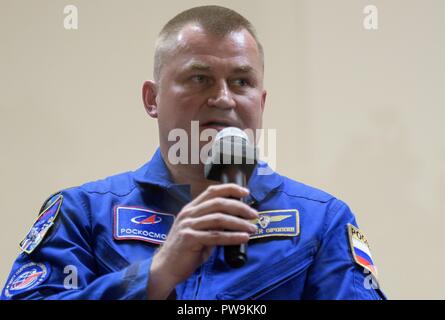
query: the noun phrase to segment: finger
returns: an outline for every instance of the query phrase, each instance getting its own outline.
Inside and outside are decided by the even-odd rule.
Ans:
[[[243,219],[222,213],[213,213],[215,214],[210,214],[189,220],[188,226],[196,230],[231,230],[240,232],[255,233],[257,229],[256,225]]]
[[[232,183],[227,184],[213,185],[209,187],[191,202],[190,201],[190,205],[197,205],[207,200],[214,198],[221,197],[225,197],[242,198],[247,196],[250,192],[248,189]]]
[[[199,217],[211,213],[220,212],[231,215],[238,216],[245,219],[254,219],[258,218],[258,214],[256,210],[250,207],[246,204],[238,200],[221,198],[214,198],[206,201],[194,207],[190,210],[189,217]]]

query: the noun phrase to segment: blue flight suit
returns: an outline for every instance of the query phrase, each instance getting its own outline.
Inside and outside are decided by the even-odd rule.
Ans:
[[[116,230],[116,208],[137,208],[175,215],[191,200],[189,185],[172,184],[168,170],[158,149],[150,161],[136,171],[123,173],[100,180],[64,190],[55,195],[63,195],[60,211],[53,225],[37,248],[30,253],[21,253],[16,260],[2,293],[2,299],[145,299],[152,257],[160,245],[137,237],[122,239]],[[365,284],[369,282],[369,272],[354,261],[347,230],[348,223],[356,226],[354,215],[345,203],[322,191],[289,179],[274,172],[270,175],[258,175],[258,168],[264,168],[268,165],[260,162],[249,181],[250,194],[246,202],[259,211],[279,210],[291,210],[291,214],[297,212],[299,216],[288,220],[298,219],[298,234],[293,236],[268,236],[250,240],[248,247],[248,263],[240,268],[231,268],[225,263],[223,247],[216,247],[209,259],[186,280],[176,286],[176,299],[381,299],[385,297],[381,290]],[[37,264],[41,266],[36,277],[22,271]],[[68,276],[76,276],[76,280],[71,279],[67,288],[66,283]],[[140,218],[133,215],[132,222],[140,222]]]

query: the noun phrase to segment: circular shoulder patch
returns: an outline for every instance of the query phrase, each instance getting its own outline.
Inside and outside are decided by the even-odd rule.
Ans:
[[[26,291],[37,286],[45,281],[48,277],[50,273],[50,268],[48,264],[38,263],[31,262],[22,266],[13,274],[5,287],[4,292],[5,297],[12,297],[12,296]]]

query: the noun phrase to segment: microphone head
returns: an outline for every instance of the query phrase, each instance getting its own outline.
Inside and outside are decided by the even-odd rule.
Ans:
[[[250,143],[249,139],[246,133],[240,129],[236,127],[226,127],[218,132],[215,137],[215,142],[219,141],[222,139],[231,139],[231,137],[240,138],[238,139],[244,140],[248,143]]]
[[[216,180],[220,180],[221,172],[229,166],[236,166],[242,170],[246,175],[247,179],[249,179],[252,172],[257,163],[257,150],[254,145],[252,145],[246,133],[240,129],[235,127],[227,127],[217,133],[214,140],[211,150],[211,155],[206,161],[204,174],[207,179]]]

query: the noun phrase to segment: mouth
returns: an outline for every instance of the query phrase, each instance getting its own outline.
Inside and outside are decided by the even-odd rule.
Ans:
[[[207,121],[200,124],[200,127],[204,129],[215,129],[218,131],[219,131],[227,127],[238,127],[237,125],[230,121],[216,119],[212,119],[212,120]]]

